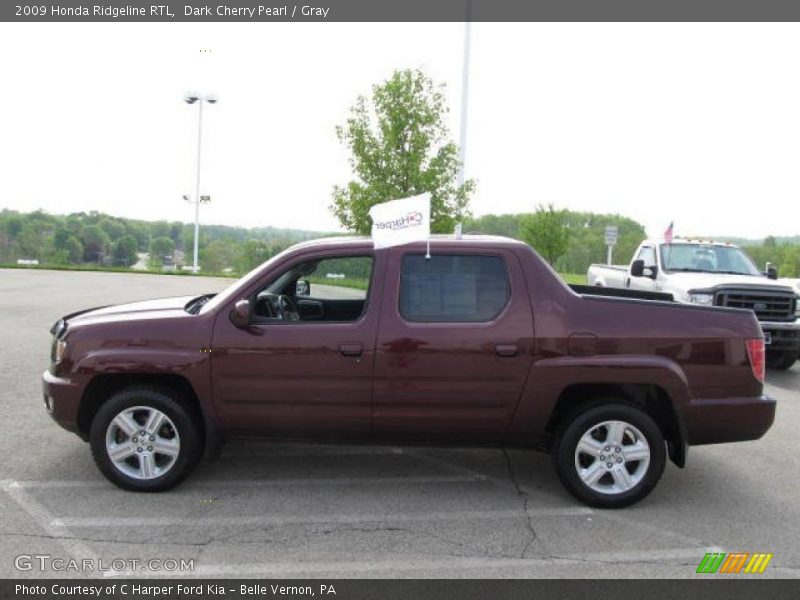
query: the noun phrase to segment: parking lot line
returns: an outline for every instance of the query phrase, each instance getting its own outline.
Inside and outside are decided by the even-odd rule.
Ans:
[[[453,557],[443,558],[426,557],[411,559],[401,559],[358,561],[281,562],[234,565],[220,564],[201,565],[186,575],[194,577],[217,576],[237,576],[258,575],[276,577],[319,577],[329,573],[344,577],[381,573],[430,572],[512,568],[538,568],[591,561],[607,563],[648,563],[689,559],[693,560],[709,552],[721,551],[714,547],[688,547],[657,550],[648,550],[599,554],[572,554],[534,558]]]
[[[690,545],[703,545],[704,542],[693,537],[678,533],[673,530],[657,526],[634,519],[627,515],[620,515],[610,511],[597,511],[596,516],[603,519],[616,522],[622,525],[635,528],[645,532],[674,539]]]
[[[478,476],[495,481],[499,481],[495,478],[487,475],[476,470],[458,465],[446,460],[426,455],[420,451],[416,450],[408,450],[403,452],[405,455],[429,464],[447,469],[452,472],[467,476]]]
[[[80,562],[85,558],[96,562],[97,556],[84,542],[74,537],[65,525],[59,522],[47,508],[26,492],[18,482],[11,480],[2,480],[0,484],[0,489],[9,497],[24,511],[29,515],[40,528],[44,530],[46,534],[57,540],[70,556]]]
[[[456,511],[417,513],[398,513],[343,515],[332,514],[285,516],[263,515],[239,516],[218,516],[198,517],[194,515],[185,517],[69,517],[53,518],[51,522],[53,526],[83,528],[137,527],[182,525],[213,526],[231,526],[311,524],[338,524],[402,522],[455,521],[463,520],[522,519],[526,518],[526,514],[517,508],[512,510]],[[566,508],[544,508],[527,510],[530,516],[545,517],[574,516],[591,514],[592,510],[585,507],[568,507]]]

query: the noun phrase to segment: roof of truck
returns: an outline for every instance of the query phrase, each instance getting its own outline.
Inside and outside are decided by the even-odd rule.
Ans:
[[[671,243],[672,245],[683,244],[697,244],[719,246],[735,246],[732,243],[723,241],[708,240],[704,239],[684,238],[674,238]],[[663,244],[667,242],[663,241],[663,240],[657,243]]]
[[[512,246],[525,245],[524,242],[503,236],[498,236],[478,234],[465,234],[458,238],[451,234],[432,234],[430,238],[431,247],[453,244],[470,244],[492,246]],[[310,240],[299,243],[296,247],[346,246],[354,246],[372,242],[372,238],[368,236],[337,236]],[[425,243],[421,240],[415,243]]]

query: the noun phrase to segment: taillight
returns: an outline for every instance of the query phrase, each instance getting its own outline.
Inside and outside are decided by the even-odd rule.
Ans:
[[[765,345],[763,337],[756,339],[750,339],[746,340],[746,346],[752,370],[755,378],[763,384],[765,380]]]

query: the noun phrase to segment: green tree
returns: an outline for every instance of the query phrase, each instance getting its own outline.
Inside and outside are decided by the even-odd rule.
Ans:
[[[465,220],[463,227],[465,233],[473,232],[483,234],[500,235],[517,239],[521,239],[520,226],[521,215],[517,214],[507,214],[497,215],[489,214],[478,218],[469,218]]]
[[[229,267],[233,268],[236,254],[236,244],[222,240],[214,240],[204,248],[200,250],[199,262],[204,272],[211,273],[218,273]]]
[[[193,257],[194,243],[194,227],[188,225],[182,230],[180,242],[176,244],[184,250],[188,261]],[[198,240],[198,249],[201,250],[209,243],[210,232],[208,231],[209,227],[202,227],[200,230],[200,234]]]
[[[126,234],[126,228],[123,222],[120,222],[119,220],[106,217],[100,220],[97,225],[106,232],[112,241],[116,241]]]
[[[66,254],[66,258],[69,263],[76,264],[80,263],[82,261],[84,254],[84,248],[82,243],[75,235],[69,235],[64,242],[60,249]]]
[[[172,263],[175,251],[175,243],[171,238],[164,236],[153,239],[150,245],[150,260],[155,264]]]
[[[550,265],[555,265],[556,260],[567,251],[569,243],[569,230],[567,225],[568,211],[560,210],[555,210],[552,204],[545,207],[540,205],[535,213],[527,215],[521,220],[521,231],[524,241],[533,247]]]
[[[169,237],[174,241],[177,246],[181,245],[182,241],[182,236],[184,228],[184,224],[180,222],[173,222],[169,224]]]
[[[60,250],[64,249],[67,243],[67,241],[70,237],[74,237],[74,234],[70,230],[63,226],[60,226],[56,228],[53,240],[53,244],[55,249]]]
[[[150,236],[153,239],[160,237],[170,237],[171,229],[170,225],[165,221],[157,221],[149,223]]]
[[[236,262],[236,267],[239,272],[247,272],[264,262],[274,255],[272,248],[265,241],[261,240],[251,239],[244,243],[241,247],[239,255]]]
[[[138,246],[137,249],[143,251],[147,249],[149,244],[149,234],[145,226],[141,222],[131,221],[126,222],[127,233],[135,238]]]
[[[457,145],[450,140],[445,118],[448,109],[440,86],[435,85],[432,80],[419,70],[395,71],[390,79],[374,87],[371,101],[361,95],[356,101],[344,126],[336,127],[337,138],[351,151],[350,163],[356,179],[343,186],[334,186],[331,209],[344,228],[360,234],[368,234],[372,228],[368,213],[373,205],[390,200],[411,196],[427,192],[431,194],[431,227],[434,232],[451,232],[456,222],[468,215],[469,197],[474,188],[474,181],[469,180],[459,187],[456,182],[459,164]]]
[[[14,215],[6,220],[6,230],[11,238],[15,238],[19,234],[22,229],[23,225],[23,220],[20,216]]]
[[[82,240],[84,247],[84,259],[88,262],[93,262],[100,263],[108,252],[111,246],[111,241],[107,233],[97,225],[90,225],[83,228],[82,233]]]
[[[116,242],[114,249],[114,256],[116,263],[128,267],[135,263],[137,259],[137,252],[139,245],[137,239],[131,235],[125,235]]]

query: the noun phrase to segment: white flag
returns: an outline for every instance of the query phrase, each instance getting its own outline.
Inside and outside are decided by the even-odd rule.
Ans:
[[[370,209],[369,214],[372,220],[372,239],[376,249],[400,245],[418,241],[425,241],[429,239],[430,233],[430,193],[415,196],[391,201],[375,205]]]

